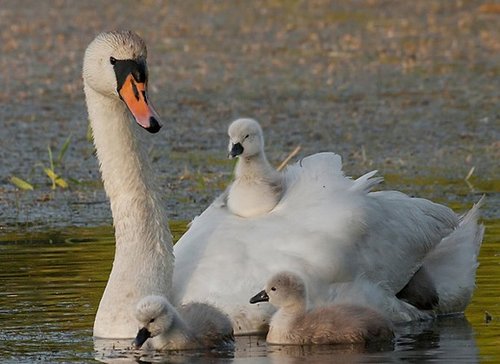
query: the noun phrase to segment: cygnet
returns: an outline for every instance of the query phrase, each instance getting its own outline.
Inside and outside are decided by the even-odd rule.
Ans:
[[[235,344],[232,325],[228,316],[213,306],[205,303],[194,302],[183,305],[177,310],[164,297],[151,295],[144,298],[137,304],[135,316],[141,325],[133,344],[135,348],[139,349],[146,343],[145,347],[160,351],[231,347]]]
[[[267,283],[265,289],[250,299],[250,303],[254,303],[268,301],[278,309],[271,319],[266,341],[271,344],[292,344],[297,345],[320,344],[350,344],[361,343],[366,344],[376,341],[391,340],[394,336],[392,325],[386,318],[379,313],[369,308],[358,305],[339,304],[308,310],[307,305],[307,293],[305,284],[302,278],[292,272],[281,272],[272,277]]]
[[[283,189],[282,184],[282,175],[272,167],[268,161],[264,152],[264,140],[262,130],[258,122],[252,119],[243,118],[238,119],[231,123],[228,129],[229,141],[228,149],[230,158],[238,158],[234,173],[235,177],[227,192],[227,205],[230,211],[237,215],[244,217],[251,217],[260,215],[271,211],[277,204],[281,198]]]

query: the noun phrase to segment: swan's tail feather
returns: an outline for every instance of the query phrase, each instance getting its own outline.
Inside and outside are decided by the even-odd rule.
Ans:
[[[439,297],[438,313],[443,314],[463,312],[470,301],[475,287],[475,281],[476,271],[479,264],[477,259],[484,233],[484,225],[478,224],[479,210],[483,203],[484,196],[461,218],[458,227],[449,235],[442,240],[424,260],[423,265],[432,279]]]
[[[355,180],[350,190],[353,191],[358,191],[366,193],[370,192],[374,187],[384,181],[383,177],[380,176],[374,177],[378,172],[376,169],[363,175]]]
[[[472,208],[466,213],[460,217],[460,225],[458,226],[465,225],[476,224],[480,216],[480,209],[484,204],[485,199],[485,195],[483,195],[478,202],[474,204]],[[480,224],[481,235],[479,240],[474,240],[476,249],[476,256],[479,255],[479,251],[481,246],[482,241],[482,237],[484,233],[484,226]]]

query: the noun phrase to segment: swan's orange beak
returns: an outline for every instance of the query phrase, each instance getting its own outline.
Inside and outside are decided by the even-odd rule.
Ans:
[[[131,73],[125,79],[121,87],[118,92],[121,98],[125,103],[136,121],[140,126],[152,133],[156,133],[160,130],[161,126],[159,122],[160,118],[149,101],[148,100],[147,95],[146,82],[138,82]]]

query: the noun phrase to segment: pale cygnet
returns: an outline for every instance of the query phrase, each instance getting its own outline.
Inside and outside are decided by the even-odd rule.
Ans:
[[[266,285],[265,289],[250,299],[250,303],[254,303],[268,301],[278,309],[271,319],[270,326],[266,341],[271,344],[294,344],[298,345],[317,344],[340,344],[367,343],[376,341],[391,340],[394,336],[392,326],[390,322],[378,312],[364,306],[343,304],[332,305],[311,310],[307,310],[307,293],[305,284],[302,278],[292,272],[281,272],[272,277]]]
[[[234,346],[234,338],[232,325],[228,316],[213,306],[205,303],[194,302],[183,305],[177,310],[164,297],[151,295],[144,298],[139,302],[136,308],[136,317],[141,325],[133,344],[137,348],[141,348],[146,341],[147,348],[161,351],[229,347]]]
[[[262,130],[258,122],[252,119],[242,118],[244,119],[238,119],[231,123],[228,129],[229,143],[228,149],[230,158],[239,158],[235,170],[235,178],[228,190],[227,203],[229,210],[238,215],[244,217],[251,217],[266,213],[273,209],[279,201],[281,197],[283,188],[281,174],[270,165],[266,157],[264,150],[264,140]]]

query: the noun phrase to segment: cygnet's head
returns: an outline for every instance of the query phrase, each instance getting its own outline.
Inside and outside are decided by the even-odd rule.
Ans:
[[[148,74],[146,61],[147,53],[145,42],[136,34],[130,31],[115,31],[101,33],[90,43],[85,52],[83,64],[83,78],[85,86],[105,97],[113,98],[124,102],[138,124],[150,132],[155,133],[160,129],[159,117],[148,100],[147,91]]]
[[[135,316],[139,323],[140,328],[134,341],[134,345],[136,348],[140,348],[148,338],[154,337],[162,333],[168,332],[174,320],[175,310],[165,297],[152,295],[144,298],[138,303],[136,307]]]
[[[284,271],[286,272],[281,272],[273,276],[266,284],[265,289],[260,292],[250,299],[250,303],[253,303],[269,301],[273,306],[280,307],[285,307],[305,303],[307,295],[306,286],[303,279],[295,273]]]
[[[230,158],[235,158],[239,156],[244,157],[251,157],[263,152],[264,145],[263,132],[258,122],[253,119],[245,118],[235,120],[231,123],[228,129],[229,142],[228,149]]]

